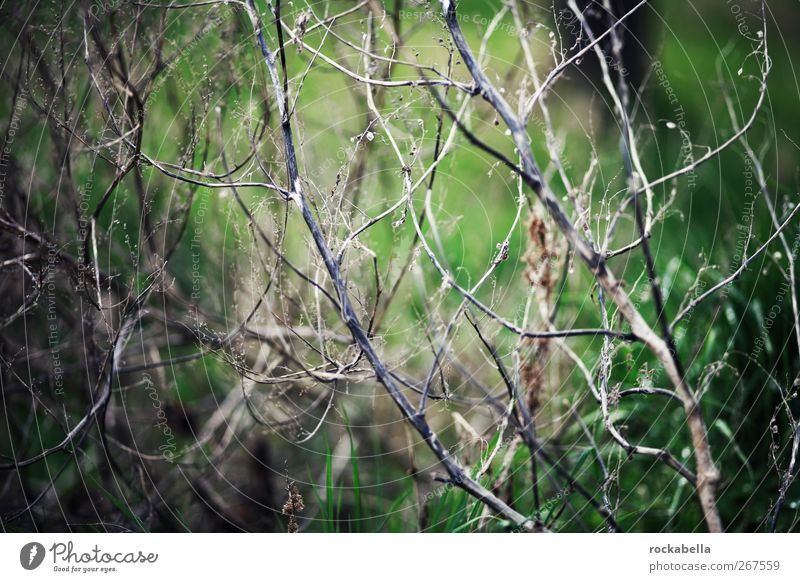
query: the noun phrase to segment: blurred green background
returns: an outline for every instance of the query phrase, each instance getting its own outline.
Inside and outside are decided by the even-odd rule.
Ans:
[[[105,443],[94,430],[71,459],[58,454],[35,466],[2,475],[4,529],[180,531],[239,530],[286,531],[286,485],[293,482],[306,501],[300,520],[302,531],[506,531],[509,524],[481,517],[484,506],[436,478],[445,474],[363,365],[359,378],[335,383],[336,397],[323,420],[329,386],[304,382],[251,382],[241,376],[242,367],[277,359],[272,375],[296,373],[300,366],[271,346],[241,340],[205,356],[144,372],[136,366],[193,354],[243,321],[272,277],[282,290],[252,321],[253,329],[285,317],[297,327],[323,325],[335,334],[347,335],[334,310],[316,320],[312,290],[285,266],[273,272],[274,256],[253,232],[230,190],[189,187],[147,165],[141,172],[154,234],[146,241],[134,176],[125,178],[98,219],[100,269],[140,289],[174,243],[161,286],[149,298],[150,309],[129,345],[107,415]],[[728,531],[763,531],[778,493],[780,473],[787,466],[793,429],[785,410],[795,411],[799,359],[788,296],[779,296],[791,256],[776,242],[721,296],[702,303],[676,330],[677,348],[702,399],[713,454],[723,474],[718,503]],[[725,141],[734,131],[726,98],[740,127],[749,117],[758,97],[760,3],[657,0],[642,8],[625,37],[636,132],[649,179],[670,172]],[[268,125],[259,149],[260,165],[285,182],[279,124],[266,72],[243,14],[227,6],[168,12],[165,53],[178,55],[154,83],[146,108],[142,150],[158,160],[221,172],[220,151],[231,161],[247,156],[250,136]],[[383,129],[373,124],[373,140],[360,141],[368,123],[363,86],[290,44],[288,63],[303,184],[335,249],[354,226],[390,207],[403,196],[400,167]],[[741,227],[752,221],[751,253],[774,231],[744,146],[736,144],[689,176],[656,188],[657,209],[673,197],[650,240],[671,319],[691,296],[726,277],[739,262]],[[547,448],[599,500],[603,476],[586,433],[591,434],[613,477],[608,491],[622,531],[703,531],[703,519],[692,488],[664,465],[645,457],[629,457],[605,436],[601,414],[574,362],[553,348],[547,361],[536,427]],[[528,201],[515,227],[519,191],[511,173],[459,135],[451,154],[439,165],[431,199],[445,260],[458,283],[469,287],[489,267],[510,228],[508,257],[475,296],[517,322],[529,292],[526,271]],[[79,340],[89,304],[74,293],[75,281],[55,274],[67,397],[56,393],[43,304],[2,330],[6,429],[0,432],[0,452],[25,458],[63,437],[62,427],[20,387],[34,386],[63,418],[79,418],[89,399],[84,354],[94,348]],[[433,360],[431,345],[462,302],[418,249],[412,222],[398,211],[359,238],[379,259],[376,342],[388,363],[410,377],[424,380]],[[83,63],[82,10],[70,7],[61,25],[59,2],[4,6],[2,127],[13,117],[15,75],[30,79],[29,94],[43,104],[53,97],[38,79],[37,54],[54,71],[66,69],[73,121],[83,135],[115,139]],[[566,172],[577,185],[596,159],[587,201],[596,217],[588,224],[594,238],[602,241],[609,200],[618,205],[625,187],[617,122],[591,53],[559,79],[547,100]],[[81,249],[67,183],[86,193],[94,209],[114,175],[111,166],[87,151],[75,152],[68,176],[59,160],[60,134],[35,106],[22,108],[8,188],[23,191],[30,225],[58,240],[62,250],[77,256]],[[767,2],[770,73],[766,100],[746,140],[762,161],[771,198],[782,221],[796,202],[798,174],[797,76],[796,1]],[[461,460],[475,471],[499,441],[501,450],[481,481],[525,515],[533,510],[528,452],[495,429],[497,419],[484,408],[456,400],[431,404],[432,423]],[[435,3],[387,2],[384,26],[376,19],[375,51],[388,56],[390,24],[405,36],[397,57],[447,69],[449,40]],[[381,90],[379,101],[417,180],[433,156],[439,110],[424,87]],[[670,449],[681,461],[693,465],[681,407],[658,397],[620,399],[612,415],[631,441]],[[283,239],[286,256],[305,271],[320,273],[300,216],[272,193],[243,187],[239,192],[266,233]],[[452,352],[467,371],[448,364],[441,375],[452,394],[475,398],[477,382],[502,398],[505,388],[470,327],[462,322],[452,337]],[[483,67],[516,109],[519,83],[526,73],[518,30],[507,13],[487,42]],[[602,531],[603,519],[569,486],[542,478],[543,515],[559,531]],[[547,2],[523,2],[526,27],[541,78],[550,70],[559,29],[568,47],[566,13]],[[568,265],[556,327],[600,327],[597,292],[583,265]],[[668,387],[668,380],[641,347],[617,342],[611,385]],[[377,291],[370,253],[351,248],[345,272],[361,316],[370,317]],[[608,261],[652,325],[656,325],[640,250]],[[500,1],[461,0],[458,5],[467,39],[476,52]],[[512,158],[512,142],[486,104],[476,99],[467,123],[474,133]],[[148,70],[161,10],[142,11],[137,50],[128,56],[131,78]],[[557,195],[572,210],[565,188],[549,161],[540,108],[528,124],[535,154]],[[303,39],[354,70],[365,69],[357,52],[317,28]],[[103,35],[130,40],[136,7],[121,5],[96,25]],[[364,7],[335,23],[336,33],[360,45],[367,21]],[[510,367],[517,338],[485,319],[482,324]],[[175,463],[158,457],[167,435],[155,427],[153,385],[170,428]],[[797,531],[800,488],[791,486],[777,530]],[[577,338],[568,344],[594,370],[603,340]],[[3,317],[15,312],[26,289],[8,280],[2,300]],[[308,368],[323,363],[318,354],[296,338],[285,340]],[[635,236],[631,211],[626,212],[610,248],[622,247]],[[349,9],[355,2],[311,2],[319,17]],[[297,2],[283,6],[283,21],[292,26],[310,6]],[[407,260],[410,268],[390,303],[385,300]],[[344,360],[354,352],[332,339],[329,347]],[[415,78],[414,68],[397,66],[392,78]],[[9,197],[4,208],[18,217],[27,214]],[[465,81],[468,74],[455,56],[453,77]],[[33,510],[16,514],[45,489],[47,493]],[[512,454],[510,469],[501,482],[500,461]],[[458,417],[480,432],[483,442],[466,432]],[[416,212],[423,211],[424,187],[415,194]],[[790,245],[800,232],[793,224],[785,232]],[[766,328],[765,319],[778,304],[781,312]],[[258,167],[242,179],[264,180]],[[300,441],[322,420],[320,430],[305,443]],[[215,413],[224,419],[206,435]],[[59,116],[64,96],[51,99]],[[359,176],[355,170],[362,151],[365,165]],[[155,457],[140,461],[131,448]],[[686,136],[672,126],[684,119]],[[450,90],[451,108],[461,105]],[[422,231],[434,240],[427,220]]]

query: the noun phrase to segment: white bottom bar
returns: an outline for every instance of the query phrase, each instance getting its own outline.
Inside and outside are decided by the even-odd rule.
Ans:
[[[439,580],[451,582],[455,577],[470,580],[524,579],[529,580],[568,580],[578,576],[590,576],[592,580],[637,581],[646,580],[800,580],[800,538],[797,534],[757,535],[607,534],[464,534],[121,534],[43,535],[7,534],[0,536],[0,570],[3,580],[100,579],[126,581],[191,579],[208,580],[248,580],[255,575],[261,580],[319,580],[331,577],[352,582]]]

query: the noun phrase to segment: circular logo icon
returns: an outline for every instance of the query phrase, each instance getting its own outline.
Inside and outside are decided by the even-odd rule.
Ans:
[[[45,549],[42,544],[35,542],[30,542],[23,546],[20,552],[20,562],[23,568],[27,570],[33,570],[40,566],[45,557]]]

